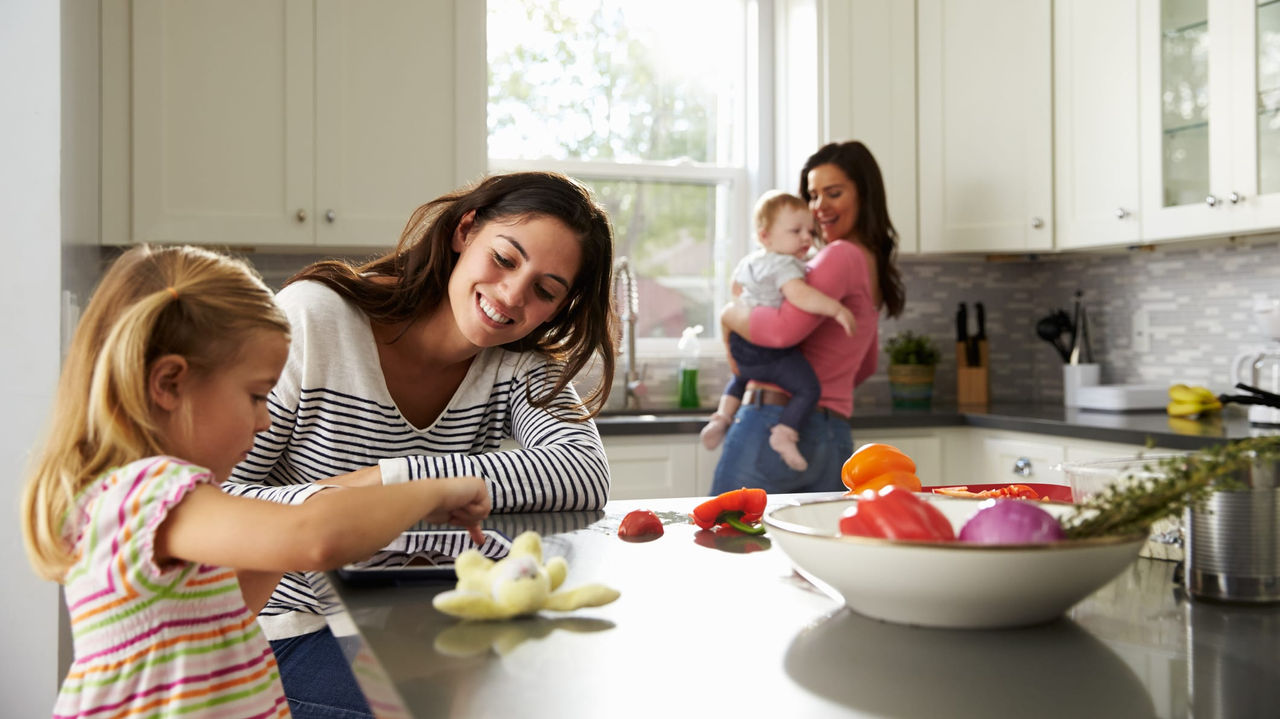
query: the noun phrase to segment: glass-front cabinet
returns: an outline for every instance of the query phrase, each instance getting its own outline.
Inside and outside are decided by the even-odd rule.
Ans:
[[[1269,231],[1280,227],[1280,0],[1143,0],[1140,9],[1140,35],[1143,238],[1155,240]]]

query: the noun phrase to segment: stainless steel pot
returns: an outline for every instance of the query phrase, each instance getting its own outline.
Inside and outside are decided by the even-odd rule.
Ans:
[[[1185,579],[1188,592],[1195,598],[1244,603],[1280,602],[1280,489],[1277,482],[1277,463],[1271,461],[1265,465],[1257,464],[1237,478],[1246,486],[1239,490],[1214,492],[1204,505],[1190,508],[1185,513],[1186,541]]]

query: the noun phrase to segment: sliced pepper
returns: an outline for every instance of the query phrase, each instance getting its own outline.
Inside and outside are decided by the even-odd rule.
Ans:
[[[742,488],[723,493],[698,505],[689,516],[695,525],[703,529],[710,529],[717,526],[726,525],[748,534],[764,534],[765,528],[759,521],[763,514],[767,503],[767,492],[759,488]]]
[[[977,498],[1006,498],[1041,499],[1040,495],[1031,487],[1021,484],[1011,484],[1005,487],[984,490],[976,492],[969,491],[967,486],[961,486],[945,488],[935,488],[931,492],[954,497]]]
[[[882,538],[935,541],[954,541],[955,534],[950,522],[937,508],[922,500],[913,493],[890,484],[875,492],[869,490],[859,495],[858,501],[839,519],[839,530],[840,534]]]

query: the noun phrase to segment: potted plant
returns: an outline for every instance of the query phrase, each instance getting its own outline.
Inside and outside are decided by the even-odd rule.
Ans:
[[[927,408],[931,405],[932,391],[936,366],[940,358],[940,354],[932,338],[908,330],[898,333],[887,341],[885,349],[891,359],[888,373],[893,406],[901,408]]]

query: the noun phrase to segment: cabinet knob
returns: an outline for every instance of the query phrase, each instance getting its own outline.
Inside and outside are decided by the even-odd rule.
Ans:
[[[1232,205],[1237,204],[1244,201],[1244,196],[1239,193],[1233,191],[1228,195],[1228,199]]]
[[[1220,203],[1217,197],[1212,195],[1208,195],[1205,199],[1206,205],[1210,207],[1215,207]]]
[[[307,213],[305,209],[298,209],[296,213],[296,220],[301,223],[306,221],[307,217]]]
[[[1044,225],[1044,221],[1039,217],[1033,217],[1031,220],[1031,227],[1035,229],[1041,229]]]
[[[1129,211],[1122,207],[1118,207],[1115,211],[1114,214],[1116,218],[1122,220],[1128,218],[1130,214]]]
[[[325,212],[324,218],[327,222],[331,223],[335,222],[336,218],[335,212],[331,208]]]
[[[1032,461],[1027,457],[1019,457],[1015,462],[1012,469],[1012,473],[1024,478],[1032,476],[1033,472]]]

